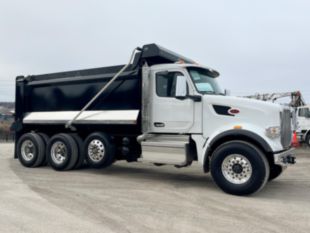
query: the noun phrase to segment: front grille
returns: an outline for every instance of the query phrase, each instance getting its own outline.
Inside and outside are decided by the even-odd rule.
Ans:
[[[289,148],[291,143],[292,137],[291,120],[291,114],[290,110],[287,110],[287,109],[280,113],[281,123],[281,142],[283,147],[285,148]]]

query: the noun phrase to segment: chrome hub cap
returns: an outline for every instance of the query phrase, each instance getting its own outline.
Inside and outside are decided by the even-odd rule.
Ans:
[[[103,142],[97,139],[95,139],[91,141],[88,146],[88,154],[90,159],[95,162],[99,162],[100,161],[104,158],[105,154],[105,148]]]
[[[36,149],[32,141],[30,140],[26,140],[22,143],[21,148],[21,154],[24,160],[27,161],[31,161],[34,157],[36,153]]]
[[[234,154],[227,156],[222,163],[222,172],[225,178],[230,182],[236,184],[242,184],[247,182],[250,178],[252,174],[252,168],[251,164],[248,159],[244,156],[239,154]]]
[[[59,141],[57,141],[52,145],[51,150],[51,157],[54,163],[58,164],[62,164],[66,159],[68,155],[68,151],[66,146],[63,142]]]

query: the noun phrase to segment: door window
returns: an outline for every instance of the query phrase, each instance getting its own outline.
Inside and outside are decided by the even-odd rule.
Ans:
[[[177,76],[182,76],[184,75],[180,72],[161,72],[156,74],[156,92],[159,97],[175,97],[176,91],[176,86]]]
[[[308,108],[300,108],[299,110],[299,114],[297,114],[301,117],[310,117],[310,112]]]

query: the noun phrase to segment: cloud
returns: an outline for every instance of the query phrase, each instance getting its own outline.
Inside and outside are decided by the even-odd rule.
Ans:
[[[252,2],[243,0],[229,1],[166,1],[162,0],[152,1],[135,0],[131,1],[120,0],[108,1],[93,0],[87,1],[60,0],[48,1],[29,0],[25,1],[10,0],[0,2],[0,100],[14,100],[14,85],[11,80],[16,76],[21,74],[25,75],[104,66],[126,63],[133,48],[151,42],[155,42],[194,59],[201,63],[219,70],[221,74],[221,84],[235,93],[244,93],[301,90],[310,102],[310,90],[305,88],[310,84],[310,72],[307,64],[310,59],[310,33],[308,29],[310,21],[309,1],[295,1],[283,0],[270,1],[264,0]]]

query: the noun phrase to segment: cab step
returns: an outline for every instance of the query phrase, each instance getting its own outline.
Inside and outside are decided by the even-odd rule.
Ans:
[[[166,164],[175,165],[179,167],[185,166],[188,164],[187,153],[187,149],[189,145],[189,135],[154,135],[148,138],[144,141],[141,142],[142,148],[142,157],[140,161],[153,163],[158,164]]]

